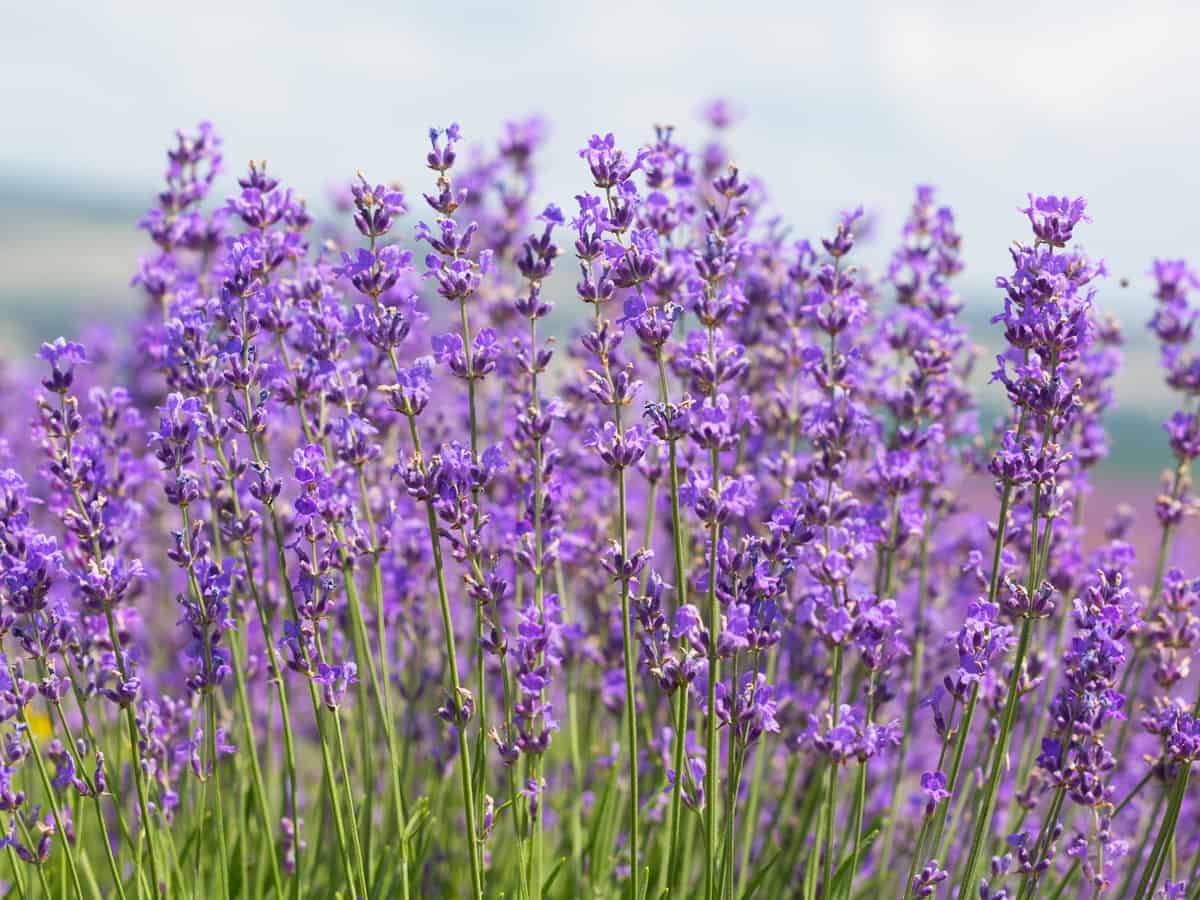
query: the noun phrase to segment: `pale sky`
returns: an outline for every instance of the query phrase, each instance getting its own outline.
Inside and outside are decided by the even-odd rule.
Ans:
[[[1093,3],[983,4],[863,3],[726,2],[640,3],[258,3],[211,0],[187,5],[161,2],[7,2],[0,41],[0,174],[33,180],[52,193],[64,183],[152,198],[172,129],[210,118],[224,136],[230,167],[261,156],[289,183],[312,195],[361,167],[373,178],[422,187],[426,127],[458,120],[469,138],[491,141],[504,118],[538,111],[552,124],[542,183],[543,199],[566,202],[586,181],[575,151],[592,131],[613,131],[626,146],[646,140],[655,121],[699,134],[698,107],[711,96],[729,97],[745,114],[732,139],[741,167],[766,179],[778,207],[803,235],[824,231],[836,210],[861,202],[879,213],[882,236],[891,239],[917,182],[933,182],[959,215],[972,285],[983,289],[1007,264],[1007,243],[1026,234],[1016,208],[1027,192],[1085,194],[1096,221],[1080,233],[1090,251],[1136,282],[1119,303],[1146,305],[1143,277],[1153,255],[1200,255],[1200,122],[1199,7],[1165,2],[1128,3],[1097,12]]]

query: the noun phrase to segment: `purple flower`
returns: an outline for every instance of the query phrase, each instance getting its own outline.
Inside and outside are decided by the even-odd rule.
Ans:
[[[360,233],[371,238],[381,236],[389,231],[395,218],[406,211],[404,196],[399,190],[389,188],[381,184],[372,186],[360,172],[358,176],[359,181],[351,186],[351,192],[355,208],[354,222]]]
[[[927,817],[932,816],[937,805],[951,796],[947,788],[947,779],[944,773],[938,770],[924,772],[921,776],[920,782],[921,788],[927,799],[924,813]]]
[[[1029,206],[1020,210],[1028,217],[1038,241],[1060,248],[1066,246],[1072,239],[1074,227],[1081,221],[1090,222],[1090,218],[1085,215],[1087,203],[1084,198],[1059,197],[1054,195],[1040,196],[1029,195]]]
[[[312,677],[314,682],[321,686],[323,699],[326,709],[335,710],[343,703],[346,691],[349,686],[358,682],[357,667],[353,661],[347,661],[340,664],[330,665],[322,661],[317,664],[317,670]]]
[[[647,443],[643,430],[638,426],[633,426],[620,433],[613,422],[606,422],[602,428],[591,428],[583,444],[594,450],[606,465],[614,469],[627,469],[636,464],[644,455]]]
[[[428,405],[432,397],[434,357],[424,356],[414,361],[411,366],[401,368],[396,371],[396,383],[385,388],[395,409],[403,414],[412,416],[419,415]],[[456,346],[461,349],[461,338]]]

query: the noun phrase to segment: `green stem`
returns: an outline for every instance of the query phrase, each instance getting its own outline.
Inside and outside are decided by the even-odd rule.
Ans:
[[[951,766],[947,779],[947,791],[953,796],[956,790],[975,710],[978,702],[979,686],[977,681],[972,687],[957,734]],[[1000,562],[1006,535],[1013,486],[1006,481],[1002,491],[996,538],[994,544],[988,599],[988,603],[995,603],[998,592],[1000,576]],[[945,826],[950,804],[947,799],[938,811],[933,832],[936,836],[932,845],[934,854],[939,854],[944,834]],[[1018,427],[1018,436],[1024,430],[1024,415]]]
[[[433,558],[451,685],[450,705],[456,715],[464,698],[459,677],[455,634],[446,583],[436,512],[431,499],[426,502],[427,524]],[[468,844],[472,890],[474,900],[483,900],[484,886],[476,821],[470,751],[464,722],[454,725],[457,736],[461,787]],[[410,430],[416,457],[423,467],[422,449],[414,415],[409,416]]]
[[[621,578],[622,643],[625,678],[625,700],[628,711],[626,740],[628,744],[630,789],[629,840],[631,859],[631,883],[634,900],[640,900],[640,874],[639,837],[640,825],[639,770],[637,727],[638,721],[636,712],[635,647],[631,631],[629,595],[629,581]],[[628,545],[626,507],[626,487],[624,468],[617,470],[618,500],[618,521],[622,558],[628,558]]]
[[[338,761],[347,797],[347,807],[349,814],[351,843],[359,881],[364,897],[370,897],[367,876],[367,872],[361,844],[355,811],[353,784],[349,772],[343,731],[340,720],[340,713],[336,707],[329,711],[333,720]],[[314,637],[319,660],[323,663],[327,663],[318,623],[314,631]]]
[[[535,605],[539,615],[544,617],[543,501],[543,451],[541,437],[534,437],[534,493],[533,502],[534,534],[534,589]],[[533,777],[540,800],[536,820],[533,824],[531,895],[534,900],[541,900],[543,875],[543,811],[546,799],[541,794],[543,760],[541,754],[537,754],[532,761]],[[533,315],[530,319],[530,403],[535,414],[540,415],[541,407],[538,383],[537,317]],[[543,655],[538,652],[539,665]],[[542,698],[539,690],[539,705]]]
[[[708,612],[709,640],[706,716],[706,774],[705,836],[706,846],[706,900],[717,900],[717,860],[716,845],[719,748],[717,735],[716,690],[720,666],[717,645],[721,627],[721,614],[719,600],[716,593],[717,556],[721,525],[715,520],[710,529],[710,536],[707,608]],[[714,481],[718,478],[714,467]]]
[[[853,822],[853,846],[850,873],[847,883],[845,896],[847,900],[852,896],[854,878],[857,873],[862,849],[862,828],[866,802],[867,764],[865,760],[860,762],[858,767]],[[866,721],[871,724],[874,713],[875,683],[876,676],[874,670],[871,674],[867,697],[867,712]]]
[[[573,872],[578,887],[583,877],[582,866],[584,845],[583,828],[583,803],[582,798],[585,773],[579,739],[579,717],[574,675],[569,665],[565,665],[568,747],[572,779],[570,824]],[[570,606],[568,599],[561,561],[555,560],[556,585],[563,611],[564,623],[568,620]]]
[[[835,851],[833,836],[836,813],[838,770],[838,763],[834,761],[830,764],[829,780],[825,798],[826,802],[824,825],[824,838],[825,852],[822,883],[823,889],[826,893],[831,889]],[[840,710],[840,683],[842,672],[842,644],[835,644],[833,650],[832,676],[830,689],[831,705],[831,721],[833,729],[838,726]]]
[[[679,699],[676,715],[673,754],[675,777],[672,788],[670,812],[670,832],[667,867],[668,894],[673,896],[679,890],[680,846],[682,815],[682,787],[685,776],[686,756],[685,751],[688,715],[689,685],[683,684],[678,691]],[[676,440],[670,439],[668,443],[668,463],[676,609],[687,603],[688,592],[679,490],[680,486]],[[656,356],[660,385],[660,395],[664,403],[669,403],[669,385],[664,356],[660,348]]]
[[[321,746],[323,770],[345,875],[348,882],[353,883],[355,870],[350,856],[340,804],[337,794],[329,745],[322,719],[322,705],[314,681],[306,676],[310,700]],[[298,622],[300,618],[287,568],[283,530],[274,504],[265,504],[271,528],[279,580],[284,590],[290,613]],[[288,745],[289,761],[294,767],[286,711],[286,693],[280,680],[281,707],[284,711],[285,741]],[[256,463],[262,467],[265,462],[256,438],[250,434],[250,444]],[[293,794],[293,807],[297,849],[299,853],[299,811]],[[304,641],[299,641],[303,663],[311,672],[311,663]],[[256,602],[261,619],[263,615],[261,604]],[[269,655],[274,666],[274,650]],[[243,553],[248,556],[248,551],[243,544]],[[263,619],[264,630],[268,626]],[[250,402],[249,392],[245,399]],[[257,592],[253,589],[257,602]]]
[[[1150,812],[1148,819],[1140,819],[1135,833],[1141,834],[1141,838],[1135,852],[1129,855],[1130,864],[1127,868],[1126,874],[1117,896],[1122,897],[1129,897],[1129,889],[1137,872],[1137,862],[1144,857],[1146,847],[1153,832],[1152,823],[1160,821],[1159,817],[1163,806],[1167,799],[1168,791],[1164,789],[1160,791]]]
[[[1060,900],[1063,893],[1079,870],[1080,865],[1078,859],[1073,861],[1071,866],[1062,878],[1053,893],[1049,896],[1048,900]]]
[[[978,861],[990,829],[998,789],[1003,770],[1019,697],[1019,686],[1020,676],[1029,647],[1034,627],[1034,619],[1027,618],[1023,621],[999,735],[992,752],[992,767],[984,789],[983,802],[976,820],[976,826],[965,869],[959,887],[959,896],[966,897],[973,883]]]
[[[25,864],[21,863],[11,845],[6,848],[9,861],[13,876],[13,881],[16,891],[18,900],[25,900],[26,890],[22,867]]]
[[[1134,895],[1135,900],[1150,897],[1153,893],[1166,858],[1166,848],[1173,838],[1190,775],[1190,764],[1181,762],[1178,772],[1169,792],[1169,801],[1166,815],[1160,826],[1156,841]]]
[[[64,820],[57,795],[53,788],[37,741],[31,729],[26,708],[22,707],[20,713],[28,746],[33,758],[49,804],[58,834],[62,840],[67,867],[76,896],[79,900],[83,900],[83,892],[75,859],[76,847],[68,840]],[[17,684],[17,677],[10,662],[8,666],[10,679]],[[30,849],[36,849],[36,845],[32,845]],[[21,818],[19,811],[16,817]]]
[[[36,852],[37,844],[29,830],[28,826],[22,814],[18,811],[13,817],[19,824],[25,838],[26,844],[32,851]],[[44,895],[47,900],[51,897],[53,892],[50,887],[46,876],[45,867],[43,863],[36,861],[32,864],[37,874],[40,882],[42,886]]]
[[[889,873],[896,830],[899,820],[901,793],[905,780],[905,764],[913,730],[921,689],[925,645],[924,624],[928,590],[928,556],[931,526],[928,496],[923,503],[925,518],[919,553],[917,604],[908,696],[906,704],[902,737],[893,776],[893,788],[879,862],[879,874],[885,878]]]
[[[752,843],[758,828],[760,798],[767,760],[769,754],[767,750],[768,735],[764,733],[755,752],[754,769],[750,783],[745,820],[748,825],[743,832],[738,881],[736,896],[740,896],[744,893],[749,876],[749,868]],[[779,658],[779,651],[776,647],[776,652],[770,656],[767,666],[767,680],[770,685],[775,683]]]
[[[479,791],[473,790],[473,795],[481,799],[482,792],[485,754],[485,724],[488,720],[488,698],[485,657],[483,646],[484,631],[483,610],[477,608],[475,619],[475,653],[477,692],[476,701],[478,722],[477,753],[476,763],[480,771],[472,773],[474,779],[478,779]],[[459,305],[461,333],[466,373],[468,400],[468,413],[471,455],[473,463],[477,464],[479,459],[479,439],[476,379],[473,362],[472,336],[465,297],[459,297]],[[477,531],[481,525],[478,487],[472,487],[472,502],[474,507],[473,524]],[[482,857],[482,845],[475,848],[477,857]]]
[[[134,759],[133,771],[143,832],[145,832],[152,879],[157,889],[162,889],[163,883],[158,877],[156,849],[143,776],[141,751],[135,712],[131,704],[124,707],[127,721],[129,741]],[[68,467],[68,478],[77,512],[89,526],[92,557],[98,566],[104,558],[97,531],[79,489],[78,482],[74,472],[73,442],[69,432],[64,438],[64,454]],[[129,681],[124,655],[111,607],[105,603],[104,612],[109,639],[112,645],[117,669],[123,684]],[[60,414],[66,419],[66,395],[60,395]]]

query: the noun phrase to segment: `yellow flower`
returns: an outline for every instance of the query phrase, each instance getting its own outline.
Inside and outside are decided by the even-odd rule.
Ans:
[[[40,740],[47,740],[52,737],[53,732],[51,720],[48,715],[40,711],[27,706],[26,709],[26,717],[32,734]]]

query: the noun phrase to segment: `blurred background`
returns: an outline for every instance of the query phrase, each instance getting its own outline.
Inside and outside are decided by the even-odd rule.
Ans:
[[[82,4],[45,1],[8,7],[0,47],[0,354],[30,356],[37,341],[101,320],[118,323],[138,301],[128,282],[149,242],[134,225],[155,194],[172,131],[209,118],[224,137],[229,170],[258,157],[323,211],[328,190],[361,168],[372,178],[423,187],[427,126],[458,120],[469,140],[493,142],[504,119],[535,113],[545,116],[551,133],[542,164],[541,199],[567,205],[586,177],[575,151],[593,131],[613,131],[626,147],[649,139],[653,123],[674,123],[686,136],[704,129],[699,110],[711,97],[728,97],[740,118],[731,138],[742,170],[760,176],[799,237],[826,233],[838,211],[862,202],[877,223],[865,260],[884,261],[918,182],[933,183],[958,215],[968,269],[961,283],[977,341],[990,350],[998,341],[986,322],[1000,301],[992,279],[1008,267],[1007,246],[1028,233],[1018,209],[1028,192],[1085,195],[1095,222],[1078,231],[1089,252],[1106,259],[1111,272],[1099,300],[1127,326],[1127,363],[1113,416],[1114,451],[1105,471],[1117,491],[1155,477],[1169,457],[1159,424],[1168,412],[1154,350],[1143,331],[1153,304],[1147,271],[1153,257],[1197,256],[1200,126],[1194,113],[1200,96],[1200,7],[1160,2],[1043,5],[1031,16],[998,4],[844,3],[586,3],[248,3],[213,0],[191,6],[136,0]]]

